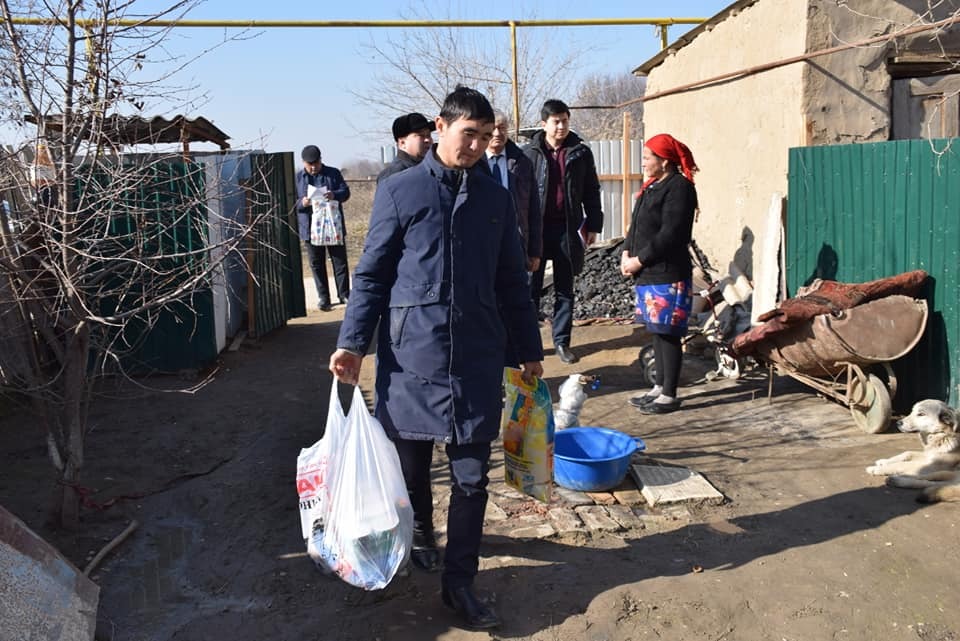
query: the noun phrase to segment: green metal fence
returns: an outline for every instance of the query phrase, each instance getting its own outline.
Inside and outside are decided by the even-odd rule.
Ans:
[[[259,220],[246,252],[250,277],[248,303],[248,332],[257,338],[284,325],[289,318],[306,315],[301,257],[294,205],[296,199],[294,177],[293,155],[288,152],[252,156],[252,175],[247,187],[248,220]]]
[[[109,220],[109,231],[96,243],[96,252],[107,260],[122,256],[135,262],[141,258],[153,268],[146,270],[118,271],[114,283],[108,285],[100,301],[103,314],[123,313],[127,304],[138,304],[141,295],[159,297],[168,294],[183,280],[204,270],[207,262],[207,234],[204,175],[201,166],[183,161],[136,161],[118,166],[88,171],[78,170],[76,196],[79,209],[98,212],[87,219],[90,226]],[[167,371],[201,368],[213,362],[217,356],[212,295],[208,285],[200,284],[187,298],[149,309],[129,319],[112,339],[114,348],[120,352],[125,368],[133,372]],[[85,231],[96,238],[96,230]],[[157,273],[169,274],[158,278]]]
[[[208,218],[203,168],[194,162],[153,162],[79,175],[76,196],[92,208],[113,210],[104,256],[119,255],[139,245],[158,266],[186,277],[207,268]],[[258,221],[247,241],[245,253],[248,282],[248,333],[256,338],[284,325],[289,318],[306,315],[300,250],[293,205],[295,198],[293,155],[288,153],[250,154],[251,177],[245,184],[247,222]],[[171,371],[202,368],[217,360],[217,351],[213,293],[208,283],[197,288],[184,300],[172,302],[127,322],[115,345],[126,346],[125,366],[135,371]],[[105,298],[105,314],[121,310],[123,296]],[[148,283],[125,282],[118,289],[126,292]]]
[[[894,364],[900,385],[894,406],[902,412],[919,398],[941,398],[956,406],[960,392],[960,201],[960,139],[932,140],[909,140],[869,144],[792,148],[789,153],[789,190],[786,241],[787,281],[790,293],[817,277],[847,282],[863,282],[916,269],[926,270],[932,276],[926,294],[931,312],[925,337],[912,353]]]

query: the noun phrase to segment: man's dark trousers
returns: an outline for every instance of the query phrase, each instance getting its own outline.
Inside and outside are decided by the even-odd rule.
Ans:
[[[548,259],[552,261],[553,269],[553,286],[555,301],[552,319],[552,336],[554,345],[570,346],[573,322],[574,300],[574,277],[572,264],[564,250],[567,234],[566,225],[549,223],[545,221],[543,229],[543,256],[538,270],[533,274],[531,286],[535,306],[539,312],[543,286],[545,266]],[[571,242],[580,242],[578,237]]]
[[[331,301],[327,277],[326,264],[326,254],[329,253],[333,268],[335,281],[339,299],[346,300],[349,295],[349,272],[347,260],[346,245],[317,246],[305,241],[310,267],[317,289],[320,305],[329,305]]]
[[[487,490],[491,443],[451,444],[445,446],[450,465],[450,471],[453,482],[447,521],[447,542],[445,551],[442,584],[447,589],[471,586],[478,571],[480,545],[488,495]],[[395,441],[414,513],[415,528],[433,531],[430,473],[434,442],[402,439]]]

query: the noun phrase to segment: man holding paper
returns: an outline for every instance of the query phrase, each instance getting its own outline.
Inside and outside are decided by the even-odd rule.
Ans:
[[[314,201],[335,201],[341,228],[344,230],[342,204],[350,198],[350,191],[339,169],[323,165],[319,148],[314,145],[308,145],[300,152],[304,167],[296,172],[297,206],[299,233],[306,249],[318,296],[318,308],[322,311],[328,311],[332,309],[326,270],[326,255],[328,251],[332,263],[339,302],[346,304],[350,292],[348,263],[345,244],[317,245],[311,243],[311,221],[314,209]]]

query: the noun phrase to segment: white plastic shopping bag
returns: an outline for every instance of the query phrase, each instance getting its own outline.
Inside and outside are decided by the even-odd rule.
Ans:
[[[335,378],[331,391],[326,426],[323,437],[312,446],[301,450],[297,462],[297,489],[298,493],[302,535],[307,545],[308,554],[321,570],[331,574],[334,569],[326,564],[316,548],[316,541],[322,541],[330,504],[330,487],[331,459],[336,456],[341,441],[346,429],[346,417],[342,411],[337,392],[337,382]]]
[[[310,232],[310,241],[312,245],[319,246],[340,245],[344,244],[344,234],[338,201],[326,199],[327,189],[318,189],[308,184],[308,197],[311,201],[312,209]]]
[[[388,585],[398,570],[406,564],[412,546],[413,516],[396,449],[377,420],[368,412],[359,387],[355,388],[349,412],[343,417],[334,381],[327,424],[335,428],[318,443],[324,463],[325,477],[320,482],[325,491],[315,505],[321,512],[306,517],[310,522],[309,532],[303,528],[308,550],[319,566],[330,570],[352,585],[368,590],[382,589]],[[325,449],[322,443],[332,436]],[[304,501],[301,493],[301,516]]]

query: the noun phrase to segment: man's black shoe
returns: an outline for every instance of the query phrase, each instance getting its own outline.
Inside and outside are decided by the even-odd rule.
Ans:
[[[564,364],[571,364],[577,362],[577,357],[571,352],[569,347],[565,345],[555,345],[555,353]]]
[[[456,612],[467,628],[475,630],[481,630],[495,628],[501,626],[501,621],[495,612],[477,598],[470,586],[442,590],[442,599],[444,604]]]
[[[414,565],[422,570],[429,572],[437,572],[440,568],[440,557],[433,533],[429,533],[414,531],[413,538],[413,543],[411,553],[411,561]]]
[[[320,303],[318,306],[319,311],[328,312],[332,310],[332,305],[329,303]]]

